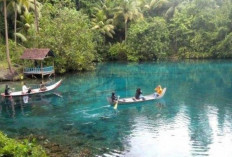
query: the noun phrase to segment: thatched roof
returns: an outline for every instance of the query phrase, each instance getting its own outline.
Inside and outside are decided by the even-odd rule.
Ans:
[[[33,49],[26,49],[23,54],[22,53],[21,59],[25,59],[38,60],[43,60],[47,57],[52,56],[50,57],[55,57],[54,53],[49,49],[48,48],[42,49],[35,48]]]

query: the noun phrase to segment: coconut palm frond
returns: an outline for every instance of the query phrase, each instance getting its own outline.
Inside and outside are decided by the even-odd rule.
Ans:
[[[100,28],[99,25],[95,25],[95,26],[90,29],[96,30],[94,29],[99,29]]]
[[[17,38],[18,38],[24,42],[28,41],[27,40],[27,39],[23,34],[19,33],[15,33]]]
[[[106,32],[106,35],[112,38],[113,38],[113,36],[110,32]]]

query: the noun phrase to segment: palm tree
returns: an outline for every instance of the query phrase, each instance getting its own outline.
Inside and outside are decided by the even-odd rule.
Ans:
[[[21,14],[23,8],[23,11],[24,9],[23,13],[28,12],[28,9],[32,8],[33,10],[34,8],[32,5],[32,0],[13,0],[8,4],[8,8],[9,7],[13,8],[14,14],[14,36],[15,44],[17,44],[17,37],[18,37],[24,41],[25,39],[24,35],[20,33],[17,33],[17,19],[18,13]]]
[[[165,14],[165,16],[167,19],[171,19],[174,15],[179,5],[182,4],[187,3],[183,0],[173,0],[168,3],[168,8]]]
[[[36,4],[36,0],[34,0],[34,8],[35,20],[35,24],[37,33],[39,33],[39,29],[38,16],[37,8]]]
[[[157,9],[162,8],[163,5],[168,3],[170,1],[166,0],[139,0],[139,5],[142,9],[143,12],[149,16],[150,16],[150,15],[154,9]]]
[[[18,38],[22,39],[20,40],[24,42],[25,41],[27,41],[27,39],[24,34],[26,34],[27,33],[29,29],[34,27],[34,18],[32,13],[31,13],[26,9],[20,17],[20,21],[18,21],[19,27],[17,29],[18,33],[16,33]]]
[[[98,6],[94,8],[96,12],[96,14],[92,16],[95,17],[92,20],[92,25],[93,25],[92,29],[96,29],[101,30],[99,31],[103,34],[105,34],[110,37],[113,38],[114,33],[115,35],[114,28],[115,28],[113,24],[111,23],[113,23],[113,19],[109,18],[109,13],[108,15],[110,9],[106,6],[107,5],[102,3],[103,6],[102,7]]]
[[[20,3],[24,6],[26,7],[24,8],[30,9],[30,8],[34,10],[35,20],[35,27],[37,32],[39,32],[39,20],[38,22],[39,17],[39,13],[40,3],[38,1],[34,0],[19,0]]]
[[[6,47],[6,51],[8,66],[11,74],[12,73],[13,73],[11,62],[10,55],[9,54],[9,50],[8,35],[8,31],[7,16],[7,9],[6,0],[3,0],[4,6],[3,5],[4,9],[4,15],[5,29],[5,33]]]
[[[17,17],[18,13],[17,15],[18,11],[20,14],[21,10],[21,7],[19,3],[18,4],[18,0],[12,0],[8,5],[8,6],[13,8],[14,12],[14,36],[15,44],[17,44],[16,30],[17,28]]]
[[[119,7],[116,9],[118,10],[115,14],[115,19],[121,16],[123,16],[124,21],[125,37],[125,42],[127,38],[127,36],[128,22],[134,20],[141,18],[143,18],[143,15],[140,10],[136,1],[132,0],[122,0],[122,2],[121,2]]]

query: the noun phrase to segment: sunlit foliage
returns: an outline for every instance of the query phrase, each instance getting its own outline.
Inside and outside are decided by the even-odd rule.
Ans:
[[[97,1],[93,0],[66,0],[62,1],[56,0],[38,0],[39,27],[40,33],[35,33],[35,16],[33,8],[23,2],[27,2],[33,5],[33,0],[16,0],[12,1],[7,1],[8,8],[9,34],[9,41],[17,41],[16,48],[11,48],[12,44],[10,46],[10,56],[14,58],[11,51],[15,49],[19,55],[22,51],[20,47],[47,47],[53,49],[62,59],[56,58],[57,67],[55,68],[60,72],[72,70],[85,70],[92,69],[94,62],[98,62],[104,60],[122,60],[133,61],[148,60],[167,59],[174,56],[181,58],[231,58],[232,54],[231,50],[232,44],[231,40],[232,26],[232,0],[129,0],[116,0],[118,1],[106,0]],[[0,55],[6,59],[5,54],[5,35],[3,9],[0,10],[0,24],[1,50]],[[71,59],[75,60],[70,64],[65,62]],[[0,0],[0,9],[4,5]],[[16,2],[18,9],[14,8]],[[12,59],[18,63],[17,59]]]

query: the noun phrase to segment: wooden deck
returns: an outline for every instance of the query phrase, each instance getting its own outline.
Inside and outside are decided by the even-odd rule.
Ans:
[[[54,68],[53,66],[48,66],[50,67],[36,68],[24,68],[24,72],[22,72],[26,75],[44,75],[42,76],[49,75],[55,73]]]

